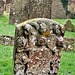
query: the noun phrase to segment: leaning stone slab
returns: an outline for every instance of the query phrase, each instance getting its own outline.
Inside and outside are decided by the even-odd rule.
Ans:
[[[58,23],[50,19],[42,18],[38,18],[34,19],[28,20],[24,22],[17,25],[16,28],[14,48],[13,58],[14,62],[14,67],[13,72],[14,70],[14,75],[58,75],[58,71],[60,66],[61,54],[61,49],[63,46],[63,39],[65,31],[65,29],[63,25],[61,25]]]
[[[10,9],[11,3],[10,4],[6,4],[6,12],[9,13],[10,13]]]
[[[3,45],[7,45],[5,46],[9,45],[13,45],[14,43],[14,37],[12,36],[0,35],[0,44]]]
[[[65,25],[64,25],[66,30],[74,32],[74,26],[71,21],[72,20],[67,20]]]
[[[74,43],[75,39],[70,37],[64,37],[64,45],[62,49],[62,50],[69,51],[74,51]]]

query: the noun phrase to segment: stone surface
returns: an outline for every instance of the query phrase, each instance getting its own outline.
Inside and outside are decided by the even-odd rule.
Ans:
[[[75,41],[74,43],[75,39],[74,38],[68,37],[64,37],[63,46],[62,50],[65,51],[74,51],[74,47]],[[0,36],[0,44],[3,45],[8,45],[6,46],[10,45],[13,45],[14,43],[14,37],[12,36],[7,36],[4,35]],[[19,50],[18,52],[20,52]]]
[[[70,18],[75,19],[75,0],[68,0],[68,10],[67,8],[68,11],[67,18]]]
[[[14,37],[10,36],[0,35],[0,44],[3,45],[13,45],[14,43]]]
[[[3,16],[4,8],[4,1],[2,0],[0,0],[0,17]]]
[[[12,24],[18,24],[26,20],[34,18],[50,18],[48,19],[53,18],[66,18],[66,11],[64,9],[60,0],[12,0],[12,2],[10,12],[10,16],[9,23]]]
[[[66,11],[63,7],[63,5],[61,1],[59,0],[51,0],[53,1],[52,4],[52,11],[51,15],[52,13],[51,18],[56,18],[63,19],[61,18],[65,19],[67,16],[66,15]]]
[[[75,13],[75,0],[69,0],[68,5],[69,3],[68,7],[68,11],[72,12],[70,13]]]
[[[71,31],[75,32],[74,31],[74,26],[71,21],[72,20],[67,20],[65,25],[64,25],[66,30]]]
[[[29,0],[12,0],[11,4],[10,13],[9,23],[11,24],[15,24],[15,25],[24,21],[28,19],[28,14],[29,4],[28,6]]]
[[[6,4],[10,4],[12,1],[13,0],[6,0]]]
[[[10,9],[11,3],[10,4],[6,4],[6,12],[9,13],[10,13]]]
[[[68,13],[67,17],[70,18],[75,19],[75,0],[68,0],[68,10],[67,8],[68,12]]]
[[[13,58],[14,62],[14,75],[58,75],[58,70],[60,66],[61,53],[61,49],[63,46],[63,39],[65,31],[65,29],[63,25],[61,25],[58,23],[50,19],[42,18],[38,18],[36,19],[32,19],[19,24],[16,27],[15,39],[14,48]]]
[[[64,45],[62,49],[62,50],[69,51],[74,51],[74,43],[75,39],[70,37],[64,37]]]

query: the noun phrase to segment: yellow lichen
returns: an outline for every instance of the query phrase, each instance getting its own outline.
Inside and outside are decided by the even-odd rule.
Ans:
[[[39,49],[36,49],[37,52]]]
[[[47,20],[48,20],[48,18],[44,18]]]
[[[24,22],[23,25],[25,25]]]
[[[47,32],[43,33],[43,37],[45,38],[50,36],[50,31],[45,31]]]
[[[35,18],[33,19],[37,19],[39,18]]]
[[[17,25],[20,26],[26,25],[26,22],[31,21],[32,22],[36,19],[40,19],[38,18],[33,18],[35,19],[30,19],[23,22]],[[46,17],[45,19],[47,19]]]
[[[61,28],[61,25],[60,26]]]
[[[24,22],[30,21],[33,21],[33,19],[30,19]]]

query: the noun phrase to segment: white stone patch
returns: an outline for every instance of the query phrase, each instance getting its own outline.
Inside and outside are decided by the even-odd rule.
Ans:
[[[13,12],[13,15],[15,15],[15,12]]]
[[[23,59],[26,59],[26,56],[23,56]]]
[[[32,63],[34,61],[31,60],[30,62]]]
[[[35,59],[39,59],[37,56]]]
[[[58,38],[59,41],[63,41],[63,37],[61,36],[59,37]]]
[[[47,41],[50,42],[50,40]]]
[[[43,51],[43,49],[40,50]]]
[[[55,47],[52,49],[55,50],[57,48]]]

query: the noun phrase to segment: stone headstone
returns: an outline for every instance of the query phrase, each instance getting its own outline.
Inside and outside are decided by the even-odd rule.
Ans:
[[[64,37],[64,41],[63,45],[64,45],[62,49],[62,50],[69,51],[74,51],[74,41],[75,39],[70,37]]]
[[[2,0],[0,0],[0,17],[3,16],[4,8],[4,1]]]
[[[0,45],[5,45],[6,46],[15,44],[14,43],[14,37],[12,36],[0,35]]]
[[[9,23],[12,24],[18,24],[26,20],[34,18],[50,18],[48,19],[53,18],[66,18],[66,11],[63,7],[62,2],[59,0],[12,0],[12,2],[10,10],[11,12],[10,11],[10,16]]]
[[[75,0],[68,0],[68,9],[67,9],[69,13],[67,14],[68,16],[68,18],[75,19]]]
[[[10,4],[12,1],[13,0],[6,0],[6,4]]]
[[[10,13],[10,8],[11,2],[10,4],[6,4],[6,12],[9,13]]]
[[[44,18],[36,18],[38,19],[33,19],[29,20],[17,25],[16,28],[15,40],[13,57],[14,63],[14,75],[58,75],[58,70],[60,65],[61,53],[61,49],[63,46],[63,39],[65,31],[65,29],[63,25],[61,25],[58,23],[52,20]]]
[[[51,12],[51,0],[12,0],[12,2],[10,12],[10,16],[9,23],[12,24],[18,24],[26,20],[34,18],[51,18],[51,14],[50,16]]]
[[[51,18],[58,19],[56,18],[60,19],[64,18],[63,19],[67,17],[66,15],[66,11],[63,7],[63,5],[61,1],[62,0],[52,0],[52,9],[51,14]]]
[[[64,25],[66,30],[74,32],[74,26],[71,21],[72,20],[67,20],[65,25]]]

